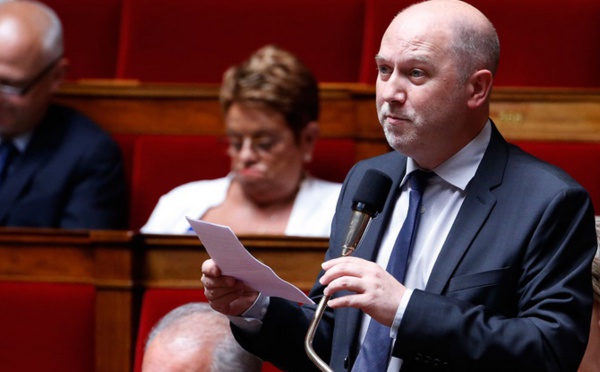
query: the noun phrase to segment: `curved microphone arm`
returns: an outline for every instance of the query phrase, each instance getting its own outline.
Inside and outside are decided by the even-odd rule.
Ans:
[[[342,250],[342,257],[349,256],[353,254],[360,242],[371,221],[382,210],[390,190],[392,182],[390,178],[382,172],[375,170],[369,170],[365,174],[359,186],[353,199],[353,213],[346,234]],[[314,317],[310,324],[304,343],[305,350],[308,356],[315,365],[323,372],[335,372],[318,355],[313,347],[313,342],[317,327],[323,315],[331,296],[323,296],[321,299],[315,311]]]

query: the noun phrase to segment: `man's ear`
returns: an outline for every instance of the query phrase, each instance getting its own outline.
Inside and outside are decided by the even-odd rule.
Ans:
[[[52,83],[51,88],[52,92],[56,92],[60,87],[63,81],[65,80],[69,65],[68,59],[64,57],[58,61],[57,66],[53,71],[52,76]]]
[[[468,95],[468,106],[471,108],[476,108],[481,106],[487,102],[491,93],[491,90],[493,81],[493,77],[492,73],[488,70],[479,70],[469,77],[468,84]]]
[[[318,139],[320,131],[319,127],[318,122],[312,121],[300,132],[300,146],[303,152],[303,158],[306,163],[311,161],[317,139]]]

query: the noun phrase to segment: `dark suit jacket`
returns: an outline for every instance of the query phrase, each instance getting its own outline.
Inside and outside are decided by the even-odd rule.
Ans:
[[[466,198],[437,260],[425,291],[415,290],[403,317],[393,354],[404,359],[403,371],[451,370],[460,371],[575,371],[583,354],[588,334],[592,300],[590,265],[596,246],[593,209],[587,192],[564,172],[532,157],[506,142],[494,127],[491,141],[474,178],[469,185]],[[300,306],[285,300],[272,298],[262,326],[258,335],[249,335],[232,325],[236,338],[245,348],[285,370],[307,371],[316,369],[304,353],[303,340],[316,306]],[[322,317],[313,345],[335,371],[349,370],[356,357],[361,313],[354,309],[341,309],[334,312],[329,309]],[[328,259],[340,256],[343,237],[351,214],[351,199],[366,170],[375,168],[391,175],[396,190],[405,172],[405,157],[395,152],[356,164],[344,182],[333,223]],[[394,205],[391,195],[381,215],[374,219],[355,255],[373,261]],[[324,288],[317,282],[309,294],[318,302]]]
[[[0,226],[102,229],[115,229],[126,228],[127,216],[127,191],[120,150],[110,136],[89,119],[73,110],[57,105],[51,105],[44,119],[35,130],[25,151],[12,163],[11,172],[0,189]]]

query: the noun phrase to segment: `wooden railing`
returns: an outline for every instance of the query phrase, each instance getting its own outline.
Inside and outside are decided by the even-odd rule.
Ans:
[[[163,134],[220,135],[224,133],[223,119],[218,100],[218,85],[143,84],[134,82],[121,82],[110,80],[105,82],[85,83],[66,83],[61,89],[55,100],[76,108],[93,118],[112,134]],[[518,140],[571,141],[600,141],[600,90],[528,88],[502,88],[493,90],[491,104],[491,116],[507,139]],[[378,121],[375,106],[375,91],[370,84],[321,84],[321,133],[323,137],[353,138],[357,145],[357,160],[380,154],[389,150]]]
[[[131,372],[142,293],[146,288],[201,288],[201,263],[209,257],[196,236],[142,235],[127,231],[100,231],[0,228],[0,286],[2,281],[41,282],[91,284],[96,288],[96,325],[95,356],[97,372]],[[312,238],[248,236],[239,238],[242,243],[255,257],[271,267],[281,277],[307,292],[313,284],[328,245],[327,239]]]

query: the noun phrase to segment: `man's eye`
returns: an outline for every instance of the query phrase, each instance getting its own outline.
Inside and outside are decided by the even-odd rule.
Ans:
[[[26,84],[18,83],[17,83],[13,81],[0,81],[0,86],[3,86],[8,87],[11,89],[18,89],[25,85]]]
[[[381,74],[389,74],[391,73],[391,69],[387,66],[383,65],[381,65],[377,67],[378,72]]]
[[[414,69],[415,70],[411,70],[410,75],[412,77],[417,78],[422,77],[424,76],[424,72],[422,70]]]

